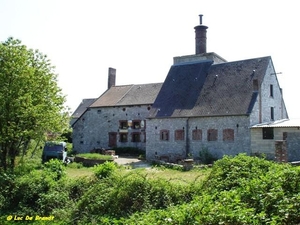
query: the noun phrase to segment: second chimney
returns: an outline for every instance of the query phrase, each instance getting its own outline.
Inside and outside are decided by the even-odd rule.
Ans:
[[[204,25],[202,25],[202,19],[203,15],[199,15],[200,19],[200,25],[194,27],[195,31],[195,54],[199,54],[206,53],[206,42],[207,38],[206,37],[207,29],[208,27]]]
[[[111,87],[116,85],[116,69],[109,67],[108,74],[108,89],[111,88]]]

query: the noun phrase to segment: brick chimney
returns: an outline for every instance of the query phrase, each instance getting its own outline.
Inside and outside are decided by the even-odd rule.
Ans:
[[[200,25],[194,27],[195,31],[195,52],[196,56],[198,54],[206,53],[206,42],[207,38],[206,37],[207,29],[208,27],[204,25],[202,25],[202,19],[203,15],[199,15],[200,19]]]
[[[112,87],[113,86],[115,86],[116,82],[116,69],[109,67],[108,72],[108,89]]]

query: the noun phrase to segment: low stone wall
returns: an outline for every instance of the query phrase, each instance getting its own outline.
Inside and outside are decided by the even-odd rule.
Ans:
[[[82,163],[82,165],[88,167],[92,167],[96,165],[105,163],[106,161],[110,161],[110,162],[114,161],[113,159],[109,160],[92,159],[88,159],[81,157],[77,157],[77,155],[74,159],[74,161],[78,163]]]

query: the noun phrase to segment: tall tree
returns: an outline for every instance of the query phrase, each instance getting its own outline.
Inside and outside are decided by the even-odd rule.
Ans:
[[[0,43],[0,82],[1,86],[0,97],[0,167],[5,170],[13,170],[17,156],[26,154],[27,146],[31,139],[39,139],[49,132],[59,133],[68,127],[68,114],[67,109],[64,105],[65,101],[65,97],[62,92],[57,83],[57,77],[48,57],[37,50],[29,49],[18,40],[9,37],[5,42]]]

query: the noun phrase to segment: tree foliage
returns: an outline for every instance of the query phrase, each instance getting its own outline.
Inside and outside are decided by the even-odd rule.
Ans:
[[[0,43],[0,81],[1,85],[0,100],[0,167],[5,170],[14,168],[16,156],[26,154],[27,147],[31,139],[39,139],[44,136],[46,132],[62,132],[67,126],[67,110],[64,105],[66,99],[57,83],[57,77],[48,57],[37,50],[29,49],[18,40],[9,37],[5,42]]]

